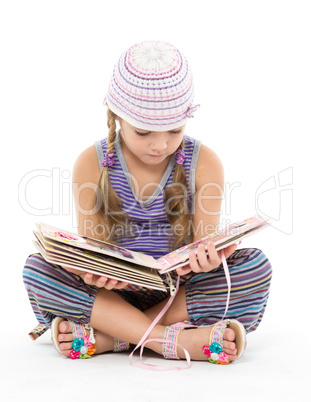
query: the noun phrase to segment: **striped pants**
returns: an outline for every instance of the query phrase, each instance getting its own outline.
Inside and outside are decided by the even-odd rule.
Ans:
[[[78,276],[68,272],[59,266],[46,262],[40,254],[32,254],[27,259],[23,273],[24,282],[32,308],[39,323],[49,327],[53,318],[59,316],[78,322],[89,323],[95,297],[98,289],[93,286],[88,285]],[[247,332],[255,331],[262,319],[268,299],[272,272],[269,261],[262,251],[255,249],[241,249],[235,251],[227,260],[231,281],[231,294],[229,307],[226,317],[239,320],[245,327]],[[185,285],[187,311],[192,323],[196,325],[210,325],[220,320],[223,316],[225,309],[227,297],[227,284],[222,264],[216,269],[207,273],[197,274],[191,273],[180,278],[180,286]],[[117,293],[129,303],[142,311],[157,304],[168,297],[167,293],[155,290],[139,287],[135,285],[129,285],[123,290],[112,290]]]

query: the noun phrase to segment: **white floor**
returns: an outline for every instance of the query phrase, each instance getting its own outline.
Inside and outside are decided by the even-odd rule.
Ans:
[[[1,344],[7,346],[2,349],[0,370],[1,390],[6,396],[4,401],[27,401],[39,399],[45,401],[80,401],[100,399],[115,401],[164,401],[179,400],[184,401],[195,398],[199,400],[228,399],[232,401],[310,401],[310,361],[310,353],[304,349],[307,344],[306,322],[300,326],[301,330],[289,328],[286,319],[287,314],[291,316],[291,309],[277,316],[274,312],[278,309],[278,299],[272,294],[266,315],[258,330],[248,336],[248,344],[245,355],[237,362],[224,367],[202,362],[192,362],[192,368],[183,370],[159,372],[143,370],[131,366],[127,354],[106,354],[87,360],[74,361],[60,356],[51,344],[49,331],[35,342],[28,338],[27,331],[35,321],[26,305],[15,329],[11,320],[11,330],[3,332]],[[145,362],[163,364],[172,364],[148,351],[145,355]],[[184,366],[186,362],[179,362],[180,367]]]

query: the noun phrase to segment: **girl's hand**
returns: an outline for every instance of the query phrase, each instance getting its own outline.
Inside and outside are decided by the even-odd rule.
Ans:
[[[83,279],[86,284],[98,287],[99,288],[104,288],[108,290],[117,289],[121,289],[125,288],[128,284],[127,282],[118,281],[115,279],[111,279],[104,276],[96,275],[91,273],[85,272],[64,266],[62,265],[63,268],[69,272],[73,273],[79,276]]]
[[[220,251],[216,251],[215,244],[211,241],[207,243],[208,256],[205,250],[205,245],[202,244],[198,246],[197,255],[195,252],[191,252],[189,256],[189,264],[183,267],[175,269],[179,275],[184,275],[192,271],[192,272],[199,273],[208,272],[217,268],[222,263],[221,258],[221,251],[223,251],[226,259],[236,250],[238,244],[233,244],[224,249]]]

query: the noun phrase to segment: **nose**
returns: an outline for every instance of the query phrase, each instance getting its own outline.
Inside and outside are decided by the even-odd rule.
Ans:
[[[167,149],[167,133],[163,133],[157,132],[156,133],[152,133],[151,142],[151,148],[152,152],[159,153],[159,154]]]

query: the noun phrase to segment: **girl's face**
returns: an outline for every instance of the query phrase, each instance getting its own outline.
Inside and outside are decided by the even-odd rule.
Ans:
[[[121,135],[123,144],[127,149],[144,163],[148,165],[155,165],[159,164],[172,155],[178,148],[182,140],[186,124],[179,128],[169,131],[164,131],[160,132],[156,131],[149,131],[136,128],[124,120],[120,119]]]

